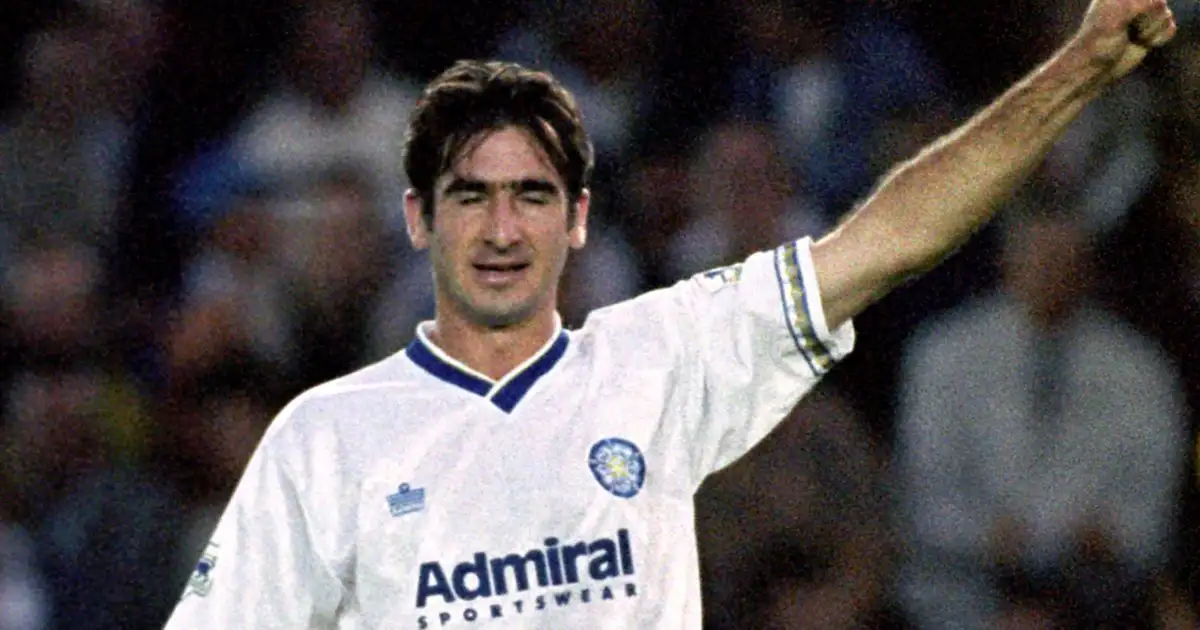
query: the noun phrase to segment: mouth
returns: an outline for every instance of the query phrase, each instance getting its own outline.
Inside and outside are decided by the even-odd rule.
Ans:
[[[530,263],[524,262],[491,262],[487,263],[476,263],[472,265],[481,283],[490,286],[501,286],[513,283],[530,267]]]

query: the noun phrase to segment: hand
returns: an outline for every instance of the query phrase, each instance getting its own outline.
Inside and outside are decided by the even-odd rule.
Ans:
[[[1092,0],[1075,40],[1095,62],[1106,67],[1108,80],[1114,81],[1126,75],[1139,65],[1151,49],[1163,46],[1173,38],[1177,28],[1175,20],[1166,0]]]

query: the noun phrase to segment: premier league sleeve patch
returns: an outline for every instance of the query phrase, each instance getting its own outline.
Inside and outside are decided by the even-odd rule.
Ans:
[[[189,595],[206,596],[211,590],[214,576],[213,572],[217,562],[218,545],[210,541],[207,546],[188,581],[184,597]]]
[[[699,283],[703,287],[712,294],[721,289],[731,285],[737,284],[741,280],[744,267],[744,263],[738,263],[730,265],[716,268],[695,275],[694,277]]]
[[[615,496],[628,499],[636,495],[644,485],[646,474],[645,462],[643,455],[636,445],[627,440],[614,437],[598,441],[591,447],[588,459],[589,466],[595,478],[603,488]]]

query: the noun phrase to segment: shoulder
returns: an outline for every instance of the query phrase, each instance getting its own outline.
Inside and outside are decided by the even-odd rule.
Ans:
[[[778,311],[782,288],[776,274],[778,259],[785,248],[753,253],[746,259],[692,274],[669,285],[649,291],[629,299],[592,311],[575,335],[584,346],[589,343],[635,348],[639,353],[677,351],[696,346],[699,339],[728,326],[731,318],[744,313],[754,313],[760,302],[768,302],[767,310],[773,317]]]
[[[674,318],[667,322],[672,325],[687,324],[692,318],[679,322],[680,316],[698,315],[702,309],[711,309],[713,300],[727,299],[734,301],[739,300],[737,288],[744,285],[750,269],[761,272],[761,268],[769,268],[774,279],[774,268],[780,249],[776,250],[757,252],[745,259],[693,273],[671,284],[593,311],[585,325],[622,326],[636,327],[640,324],[646,326],[663,325],[663,317]],[[777,293],[778,287],[773,279],[770,288]]]
[[[571,337],[577,352],[587,355],[614,353],[639,363],[645,360],[654,361],[671,356],[682,349],[688,336],[688,318],[680,316],[690,310],[687,282],[680,282],[671,286],[650,291],[627,300],[592,311],[579,329],[572,332]]]
[[[400,415],[396,410],[404,407],[404,401],[420,394],[423,390],[411,363],[403,351],[338,378],[317,385],[301,393],[286,404],[273,420],[263,439],[264,444],[273,443],[279,447],[298,447],[301,443],[314,441],[326,436],[338,436],[344,433],[363,434],[362,430],[380,422],[394,423]]]

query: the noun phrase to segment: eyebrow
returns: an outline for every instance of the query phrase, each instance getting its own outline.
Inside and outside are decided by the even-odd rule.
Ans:
[[[523,179],[506,185],[518,194],[529,192],[538,192],[552,194],[557,194],[560,188],[550,181],[540,179]]]
[[[483,181],[454,177],[446,186],[443,191],[443,195],[450,195],[458,193],[477,193],[482,194],[487,192],[487,184]]]
[[[544,179],[534,178],[527,178],[513,181],[491,182],[459,177],[454,177],[443,190],[443,195],[450,195],[458,193],[465,193],[486,194],[489,188],[494,187],[510,190],[517,194],[532,192],[539,193],[557,194],[560,190],[558,186],[552,182]]]

